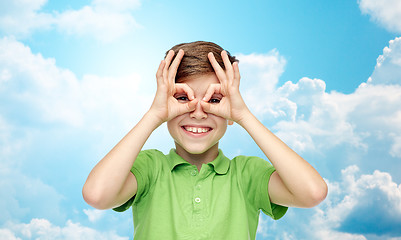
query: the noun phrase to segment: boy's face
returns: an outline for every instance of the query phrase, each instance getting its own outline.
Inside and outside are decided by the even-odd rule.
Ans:
[[[204,112],[199,102],[202,100],[210,84],[217,84],[219,81],[215,73],[211,73],[204,75],[196,76],[184,79],[181,83],[185,83],[193,90],[195,98],[199,101],[194,111],[181,115],[167,122],[168,129],[175,142],[177,153],[185,151],[191,154],[200,154],[209,151],[218,151],[217,143],[222,138],[227,128],[227,120],[218,116]],[[214,94],[211,99],[211,104],[216,104],[223,97],[219,94]],[[183,103],[187,101],[186,96],[176,95],[177,100]]]

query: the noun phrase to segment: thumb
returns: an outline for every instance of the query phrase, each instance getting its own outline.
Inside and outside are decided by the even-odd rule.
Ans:
[[[195,99],[192,100],[186,104],[187,109],[187,113],[188,112],[195,110],[196,106],[197,105],[199,100]]]
[[[198,101],[199,100],[195,99],[191,101],[190,101],[185,104],[182,104],[180,107],[180,114],[185,114],[183,113],[191,112],[195,110],[197,103],[198,105]]]
[[[219,115],[215,113],[217,113],[217,107],[214,105],[204,101],[200,101],[201,106],[204,112],[210,113],[215,115]]]

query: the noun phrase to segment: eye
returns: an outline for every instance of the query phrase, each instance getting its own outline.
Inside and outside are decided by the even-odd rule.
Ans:
[[[207,102],[212,103],[220,103],[221,99],[217,98],[212,98]]]
[[[222,98],[224,97],[220,94],[215,93],[215,95],[214,93],[208,102],[213,104],[217,104],[220,103]]]
[[[177,100],[179,102],[184,102],[189,101],[188,97],[185,95],[176,95],[178,96],[174,96]]]

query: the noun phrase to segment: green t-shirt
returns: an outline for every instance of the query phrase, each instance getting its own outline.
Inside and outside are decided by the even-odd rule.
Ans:
[[[167,156],[157,150],[149,150],[141,151],[133,165],[132,172],[138,181],[138,190],[136,195],[127,202],[114,210],[123,212],[132,206],[134,222],[134,239],[142,240],[177,239],[203,240],[242,239],[255,239],[258,223],[260,210],[274,219],[280,219],[285,213],[288,208],[271,203],[268,194],[268,184],[270,176],[276,170],[266,161],[257,157],[238,156],[230,161],[219,149],[219,154],[215,160],[207,164],[203,164],[199,173],[195,165],[190,164],[182,158],[172,149]]]

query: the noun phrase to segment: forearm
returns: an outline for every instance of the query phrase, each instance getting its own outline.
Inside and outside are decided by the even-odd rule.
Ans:
[[[153,115],[148,112],[137,124],[93,169],[90,173],[83,188],[84,199],[90,204],[98,208],[111,208],[115,202],[120,201],[120,194],[122,191],[128,177],[133,164],[137,156],[148,138],[151,134],[161,123]],[[135,185],[134,193],[136,193],[136,187]]]
[[[285,204],[297,206],[312,206],[324,199],[327,191],[327,185],[317,171],[306,161],[289,147],[270,131],[253,115],[249,111],[245,116],[240,125],[247,131],[275,168],[282,182],[285,186],[291,196],[272,196],[280,201],[284,200]],[[278,190],[276,195],[284,195],[281,190]]]

